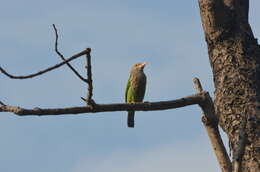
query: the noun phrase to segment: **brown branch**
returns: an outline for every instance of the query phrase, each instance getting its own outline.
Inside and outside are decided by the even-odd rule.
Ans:
[[[87,66],[86,64],[88,83],[88,92],[87,96],[86,101],[88,105],[94,106],[95,104],[94,100],[92,99],[93,93],[93,84],[92,84],[93,82],[92,77],[91,62],[91,54],[90,56],[91,49],[89,48],[85,50],[88,50],[88,53],[86,53],[86,58]]]
[[[203,102],[199,104],[203,111],[202,121],[206,130],[212,145],[214,151],[220,166],[223,172],[231,172],[232,168],[231,162],[228,155],[220,135],[218,127],[218,122],[217,118],[215,114],[214,105],[212,100],[208,93],[204,94],[206,96]],[[198,93],[202,93],[203,89],[198,78],[194,78],[193,81],[196,89]]]
[[[138,111],[149,111],[162,110],[173,109],[182,107],[190,105],[199,104],[204,101],[205,97],[207,94],[207,92],[203,92],[175,100],[165,101],[155,102],[151,102],[132,104],[96,104],[96,105],[92,107],[88,106],[79,107],[59,108],[49,109],[37,108],[31,109],[27,109],[15,106],[10,106],[4,105],[0,106],[0,112],[11,112],[17,115],[22,116],[34,115],[38,116],[51,115],[63,115],[70,114],[91,113],[102,112],[123,111],[127,111],[131,110]]]
[[[51,25],[53,26],[55,33],[55,51],[64,62],[66,61],[66,60],[63,55],[59,52],[58,47],[58,38],[59,38],[57,29],[55,25],[56,24]],[[74,67],[68,62],[66,62],[67,66],[73,71],[76,76],[86,83],[88,82],[87,79],[86,79],[80,75]]]
[[[53,66],[46,69],[40,71],[36,73],[24,76],[18,76],[12,75],[7,72],[1,67],[0,66],[0,70],[3,74],[12,79],[25,79],[32,78],[38,76],[55,69],[79,57],[86,54],[87,52],[88,54],[88,49],[85,50],[72,56],[64,61]]]
[[[218,120],[215,114],[214,105],[212,100],[209,94],[207,94],[207,99],[204,100],[206,101],[199,105],[202,109],[204,113],[203,116],[204,116],[208,119],[206,120],[212,124],[210,125],[215,125],[217,126],[218,124]],[[199,93],[203,92],[203,89],[200,82],[198,78],[194,78],[193,80],[196,91]]]

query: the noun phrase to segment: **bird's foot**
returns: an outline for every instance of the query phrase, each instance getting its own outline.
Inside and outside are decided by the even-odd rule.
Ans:
[[[137,104],[137,102],[128,102],[128,104]]]

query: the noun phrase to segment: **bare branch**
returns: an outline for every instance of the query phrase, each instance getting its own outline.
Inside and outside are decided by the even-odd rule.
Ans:
[[[63,115],[70,114],[91,113],[102,112],[123,111],[127,111],[131,110],[138,111],[149,111],[162,110],[173,109],[182,107],[190,105],[199,104],[204,101],[206,93],[207,92],[201,92],[203,93],[196,94],[179,99],[167,101],[153,102],[140,103],[132,104],[95,104],[95,106],[91,107],[92,106],[74,107],[65,108],[43,109],[41,108],[27,109],[15,106],[0,106],[0,112],[11,112],[17,114],[15,115],[23,116],[34,115],[38,116],[51,115]]]
[[[7,106],[2,102],[0,100],[0,105],[5,106]]]
[[[207,99],[204,100],[206,101],[199,105],[201,106],[199,107],[201,107],[203,111],[205,116],[207,117],[207,121],[212,123],[212,125],[218,125],[218,120],[215,114],[214,105],[214,104],[209,94],[207,94]],[[195,88],[199,94],[200,93],[203,92],[203,89],[200,82],[198,78],[194,78],[193,80]]]
[[[12,75],[7,72],[1,67],[0,66],[0,71],[5,75],[12,79],[25,79],[32,78],[38,76],[55,69],[79,57],[86,54],[87,52],[88,54],[88,49],[85,50],[79,53],[72,56],[64,61],[53,66],[46,69],[40,71],[36,73],[24,76],[18,76]]]
[[[86,57],[87,65],[86,65],[88,81],[88,92],[87,96],[86,101],[88,105],[94,106],[95,104],[94,100],[92,99],[93,93],[93,86],[92,81],[93,83],[92,77],[91,62],[91,54],[90,56],[91,49],[89,48],[85,50],[89,51],[88,52],[87,54],[86,52]]]
[[[231,162],[228,155],[220,135],[218,127],[218,122],[217,118],[215,114],[214,105],[212,100],[208,93],[207,94],[206,92],[204,101],[200,104],[199,104],[203,111],[202,121],[206,130],[212,145],[213,149],[218,160],[220,166],[223,172],[231,172],[232,168]],[[193,80],[195,88],[196,89],[198,93],[202,93],[203,89],[198,78],[194,78]]]
[[[194,77],[196,78],[193,78],[193,80],[194,86],[196,90],[198,93],[203,92],[203,89],[200,82],[198,78]]]
[[[55,33],[55,51],[63,61],[67,61],[66,60],[63,55],[59,52],[58,47],[58,39],[59,35],[58,37],[58,32],[56,27],[54,23],[53,26]],[[74,72],[76,76],[86,83],[87,83],[87,79],[86,79],[80,75],[72,65],[68,62],[66,62],[67,66]]]
[[[87,100],[83,97],[81,97],[81,101],[82,99],[86,104],[87,102]]]

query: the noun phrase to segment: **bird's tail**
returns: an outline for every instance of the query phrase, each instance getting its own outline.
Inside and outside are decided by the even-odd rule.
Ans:
[[[133,128],[134,128],[134,119],[135,111],[128,111],[128,119],[127,124],[128,122],[128,127]]]

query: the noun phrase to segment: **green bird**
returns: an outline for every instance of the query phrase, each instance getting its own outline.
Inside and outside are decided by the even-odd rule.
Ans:
[[[146,62],[142,63],[134,64],[132,67],[126,88],[125,95],[125,102],[128,103],[135,103],[142,102],[145,94],[146,86],[146,75],[145,75],[143,70],[145,66],[147,63]],[[127,120],[128,127],[134,128],[134,119],[135,111],[128,111],[128,122]]]

